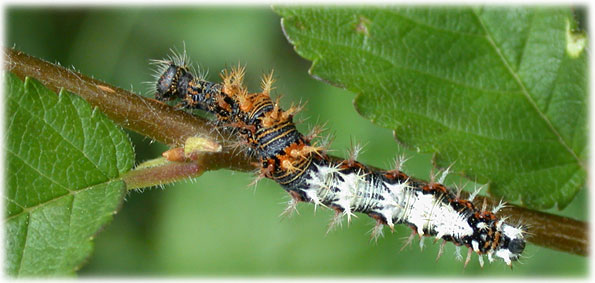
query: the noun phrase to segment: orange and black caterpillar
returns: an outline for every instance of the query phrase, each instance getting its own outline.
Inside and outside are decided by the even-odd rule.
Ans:
[[[291,195],[293,204],[303,201],[332,208],[336,211],[336,220],[346,215],[349,221],[354,212],[367,214],[378,222],[374,234],[380,234],[384,225],[394,228],[394,224],[406,224],[421,236],[430,236],[454,243],[457,247],[464,246],[469,248],[465,265],[474,251],[478,256],[482,266],[485,254],[491,263],[495,257],[504,260],[509,265],[518,259],[525,247],[525,232],[522,226],[509,224],[494,214],[503,206],[498,206],[491,211],[476,208],[471,199],[463,199],[442,185],[443,177],[436,182],[427,183],[411,178],[397,168],[389,171],[373,170],[354,160],[334,160],[326,154],[324,148],[312,145],[311,138],[303,135],[297,130],[293,122],[293,115],[297,110],[294,106],[285,112],[270,97],[272,74],[264,77],[260,93],[249,93],[243,85],[244,69],[239,67],[222,74],[223,83],[210,82],[190,71],[185,56],[157,62],[159,66],[155,98],[162,101],[179,100],[179,107],[189,109],[199,109],[215,114],[217,124],[230,127],[247,143],[246,149],[257,157],[260,163],[261,175],[277,182]]]

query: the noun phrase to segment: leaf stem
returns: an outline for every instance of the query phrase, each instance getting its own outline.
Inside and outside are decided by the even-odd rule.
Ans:
[[[191,115],[183,111],[177,111],[172,107],[158,101],[140,96],[120,88],[112,86],[65,68],[33,57],[12,49],[5,49],[6,68],[21,78],[33,77],[57,92],[64,89],[79,95],[100,110],[117,123],[126,128],[171,146],[182,146],[188,137],[199,135],[224,143],[229,137],[213,132],[205,119]],[[539,246],[584,256],[588,255],[588,223],[569,218],[510,205],[502,211],[509,216],[509,220],[525,224],[530,227],[529,241]],[[201,156],[200,165],[178,165],[189,171],[192,176],[206,171],[224,168],[239,171],[251,171],[257,169],[253,160],[249,160],[245,155],[224,152],[208,153]],[[494,199],[484,198],[491,204],[498,204]],[[143,182],[139,180],[134,187],[143,187]],[[132,180],[140,176],[128,176]],[[478,201],[483,201],[484,197],[478,197]],[[134,174],[148,173],[138,171]]]
[[[203,166],[201,166],[201,162],[173,162],[165,161],[165,163],[157,166],[151,167],[137,168],[122,175],[122,178],[126,184],[128,190],[139,189],[154,186],[166,184],[182,180],[188,178],[192,178],[200,176],[205,171]]]

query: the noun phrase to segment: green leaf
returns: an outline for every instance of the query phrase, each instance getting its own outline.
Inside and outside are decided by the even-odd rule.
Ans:
[[[558,8],[429,8],[421,7],[399,8],[360,8],[288,7],[278,9],[286,35],[300,55],[312,61],[311,75],[357,93],[355,105],[360,114],[383,127],[394,129],[396,138],[404,144],[425,152],[435,152],[439,166],[454,164],[454,170],[480,182],[489,182],[491,195],[509,200],[520,199],[527,207],[548,208],[557,203],[560,208],[565,207],[585,184],[586,172],[587,55],[584,49],[586,37],[571,30],[576,24],[570,9]]]
[[[126,192],[125,185],[118,177],[131,168],[134,161],[134,155],[127,135],[95,108],[91,108],[82,98],[64,91],[57,95],[46,88],[38,82],[28,78],[24,82],[9,72],[6,77],[7,110],[5,146],[7,161],[7,189],[5,199],[6,214],[5,226],[6,272],[12,276],[60,276],[73,274],[92,251],[92,239],[101,227],[111,220]]]

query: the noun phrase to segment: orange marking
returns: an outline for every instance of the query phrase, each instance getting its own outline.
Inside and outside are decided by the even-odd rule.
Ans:
[[[301,202],[306,201],[300,196],[302,195],[298,195],[300,194],[294,191],[290,190],[288,192],[291,197],[296,201]]]
[[[387,172],[383,175],[387,178],[393,180],[399,179],[401,180],[405,180],[409,179],[409,176],[404,173],[400,171],[395,169],[396,170],[392,170],[386,171]]]
[[[187,159],[184,152],[184,148],[180,147],[177,148],[174,148],[166,151],[162,153],[163,157],[170,161],[179,162],[183,162]]]
[[[222,108],[229,112],[231,111],[231,107],[225,100],[223,96],[218,96],[217,99],[217,104]]]
[[[104,91],[112,93],[115,93],[115,90],[113,88],[103,85],[97,85],[98,88]]]
[[[266,177],[268,178],[272,178],[272,173],[274,173],[275,169],[275,163],[274,159],[268,159],[267,162],[269,164],[265,167],[261,168],[261,174]]]
[[[435,191],[439,191],[443,193],[446,193],[447,191],[446,187],[441,184],[435,183],[436,184],[432,184],[432,188],[431,189]]]
[[[369,216],[377,221],[377,223],[383,224],[385,225],[387,224],[383,217],[377,213],[371,212],[367,214]]]
[[[496,232],[494,238],[494,240],[492,242],[492,249],[494,249],[498,246],[500,239],[500,234],[501,234],[500,232]]]

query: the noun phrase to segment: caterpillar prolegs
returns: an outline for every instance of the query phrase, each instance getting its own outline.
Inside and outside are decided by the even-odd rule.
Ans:
[[[293,122],[293,115],[297,110],[296,106],[283,111],[270,97],[272,75],[263,77],[262,92],[249,93],[243,84],[244,69],[239,67],[222,73],[222,83],[210,82],[192,72],[184,55],[156,61],[158,77],[155,98],[162,101],[177,100],[179,108],[204,110],[215,115],[218,125],[232,128],[247,145],[246,149],[259,160],[261,175],[277,182],[290,194],[294,203],[302,201],[334,209],[338,216],[347,216],[348,222],[354,213],[364,213],[375,219],[379,228],[387,224],[392,230],[395,224],[407,224],[417,235],[432,237],[469,248],[465,266],[474,251],[478,255],[481,266],[485,254],[490,262],[497,258],[510,265],[519,258],[525,247],[525,232],[523,226],[510,224],[495,215],[501,205],[489,211],[475,207],[471,199],[463,199],[441,184],[442,178],[436,182],[423,182],[408,176],[398,168],[386,171],[372,169],[351,158],[347,160],[337,160],[327,155],[324,148],[312,143],[312,137],[301,134]]]

